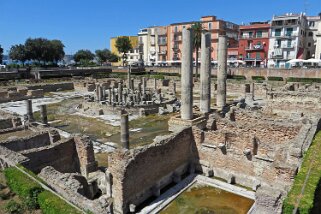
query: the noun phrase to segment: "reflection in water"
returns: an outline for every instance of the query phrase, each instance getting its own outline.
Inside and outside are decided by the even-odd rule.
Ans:
[[[226,214],[246,214],[254,203],[254,201],[250,199],[216,188],[208,186],[202,186],[197,184],[193,186],[178,197],[162,211],[159,213],[164,214]]]

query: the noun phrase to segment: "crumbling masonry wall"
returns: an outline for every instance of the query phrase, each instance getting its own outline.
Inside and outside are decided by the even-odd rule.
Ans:
[[[198,150],[202,169],[213,169],[214,175],[233,183],[233,182],[256,189],[258,185],[265,185],[272,184],[283,189],[290,185],[298,169],[303,153],[303,149],[317,131],[317,121],[311,122],[284,120],[282,121],[277,118],[271,118],[257,112],[246,112],[246,110],[239,109],[235,111],[235,121],[230,121],[229,118],[216,118],[216,122],[217,130],[202,131],[196,128],[193,128]]]
[[[31,136],[21,138],[12,140],[4,141],[0,143],[0,145],[9,149],[17,152],[30,149],[42,147],[46,146],[50,144],[50,140],[49,133],[47,132],[42,132],[40,133],[36,133]]]
[[[20,153],[29,159],[29,161],[22,164],[26,168],[36,173],[40,173],[41,169],[47,166],[53,166],[57,171],[65,173],[71,173],[80,172],[80,168],[78,156],[77,151],[76,153],[75,143],[73,139],[69,139],[47,146],[24,151]]]
[[[109,156],[109,170],[113,177],[113,185],[112,189],[114,201],[114,211],[121,213],[127,213],[129,210],[129,205],[132,204],[137,205],[153,194],[152,192],[154,187],[160,188],[162,178],[166,177],[182,166],[190,164],[193,161],[195,153],[194,142],[191,128],[187,128],[178,133],[163,137],[156,138],[154,143],[146,147],[130,150],[118,150]]]

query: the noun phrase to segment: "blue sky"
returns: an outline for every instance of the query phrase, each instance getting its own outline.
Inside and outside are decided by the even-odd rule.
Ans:
[[[317,15],[321,10],[321,0],[263,0],[259,1],[255,0],[228,0],[163,0],[159,1],[147,0],[0,0],[0,44],[5,50],[5,55],[10,47],[15,44],[22,43],[28,38],[43,37],[50,39],[61,39],[65,45],[65,51],[67,54],[74,53],[80,49],[89,49],[93,51],[97,49],[109,48],[109,38],[118,35],[136,35],[140,28],[156,25],[167,25],[171,23],[185,21],[194,21],[199,20],[201,16],[208,15],[215,15],[220,19],[231,21],[238,24],[245,23],[252,21],[259,21],[270,20],[274,14],[283,14],[289,12],[295,13],[304,12],[306,8],[309,15]]]

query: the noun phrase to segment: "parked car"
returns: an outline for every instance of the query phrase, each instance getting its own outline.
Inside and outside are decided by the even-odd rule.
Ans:
[[[6,68],[6,65],[1,65],[0,63],[0,70],[2,68]]]

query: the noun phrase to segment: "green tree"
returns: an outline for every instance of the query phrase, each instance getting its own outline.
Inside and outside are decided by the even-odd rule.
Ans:
[[[3,56],[3,49],[0,44],[0,64],[2,64]]]
[[[196,52],[196,78],[198,78],[198,67],[199,69],[198,62],[199,54],[199,50],[201,46],[201,36],[203,29],[201,22],[196,22],[191,26],[191,30],[192,28],[194,34],[193,45],[194,49]]]
[[[118,56],[113,53],[111,53],[111,51],[107,49],[102,49],[104,50],[96,50],[95,52],[99,62],[101,65],[105,62],[117,62],[118,60]]]
[[[11,47],[9,52],[9,56],[12,60],[16,60],[22,62],[23,66],[25,62],[29,57],[28,58],[27,53],[24,45],[20,44],[19,45],[15,45]]]
[[[64,51],[64,47],[63,43],[59,40],[50,40],[43,38],[39,38],[31,39],[33,38],[28,38],[25,43],[25,47],[26,55],[27,59],[32,60],[38,61],[39,63],[43,62],[44,65],[49,62],[56,63],[63,58],[65,54]]]
[[[74,59],[76,63],[87,64],[92,60],[94,59],[95,55],[89,50],[82,50],[84,49],[77,51],[74,56]]]
[[[52,40],[51,39],[50,44],[51,42],[50,47],[52,51],[51,52],[51,57],[50,57],[53,62],[57,63],[58,61],[63,59],[65,55],[64,48],[65,47],[63,43],[59,40]]]
[[[126,57],[126,53],[131,50],[133,49],[132,45],[130,41],[129,37],[125,36],[121,37],[118,37],[116,41],[116,44],[115,45],[119,52],[120,53],[122,53],[123,65],[124,67]]]

